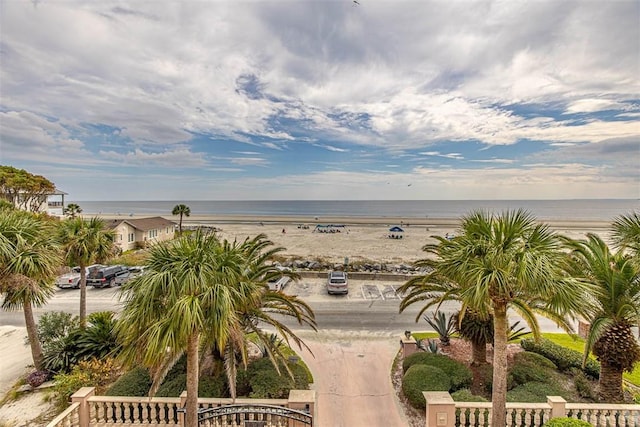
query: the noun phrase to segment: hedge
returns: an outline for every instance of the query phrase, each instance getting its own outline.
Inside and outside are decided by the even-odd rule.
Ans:
[[[532,381],[518,386],[515,388],[507,392],[507,402],[543,403],[546,402],[549,395],[561,396],[566,399],[570,400],[565,390],[559,385],[548,382],[542,382]]]
[[[214,398],[229,397],[226,378],[224,374],[220,376],[209,376],[207,375],[200,377],[198,387],[198,393],[199,397]],[[178,374],[169,380],[165,380],[159,388],[155,396],[162,397],[178,397],[186,388],[186,374]]]
[[[423,391],[449,391],[451,387],[451,382],[447,374],[442,370],[432,366],[417,364],[409,368],[403,376],[402,385],[402,389],[403,393],[411,405],[419,409],[426,409],[426,402],[423,395]]]
[[[554,418],[545,423],[542,427],[590,427],[593,425],[586,421],[572,418],[558,417],[559,418]]]
[[[424,352],[419,352],[408,356],[403,362],[403,371],[406,373],[413,365],[428,365],[439,369],[443,371],[449,376],[451,385],[450,391],[455,391],[470,386],[473,381],[473,372],[464,364],[444,355]]]
[[[488,400],[481,396],[475,395],[468,389],[462,389],[450,394],[453,400],[459,402],[487,402]]]
[[[526,351],[521,353],[516,354],[514,358],[514,365],[509,369],[508,376],[508,387],[510,389],[522,384],[533,381],[540,382],[548,382],[557,375],[557,368],[555,364],[545,357],[536,353]]]
[[[546,339],[542,339],[537,342],[532,339],[524,339],[520,342],[523,349],[540,354],[555,363],[559,370],[563,371],[567,371],[573,368],[577,368],[581,369],[588,375],[594,378],[599,378],[600,370],[600,364],[596,361],[592,359],[588,358],[584,368],[582,368],[582,362],[583,356],[580,352],[563,347]]]
[[[123,375],[104,393],[108,396],[146,396],[148,393],[152,383],[150,375],[147,369],[142,367],[136,367]]]

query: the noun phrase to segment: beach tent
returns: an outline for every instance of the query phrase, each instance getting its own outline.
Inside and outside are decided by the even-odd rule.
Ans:
[[[388,235],[388,238],[398,239],[402,239],[403,235],[401,234],[405,231],[401,228],[402,227],[396,226],[389,228],[389,232],[392,233]]]

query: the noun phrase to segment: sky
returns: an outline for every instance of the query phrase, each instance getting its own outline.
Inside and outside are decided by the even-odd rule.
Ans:
[[[359,200],[640,198],[640,2],[633,0],[590,1],[552,0],[513,1],[429,0],[317,0],[97,1],[1,0],[0,5],[0,163],[47,177],[72,200]]]

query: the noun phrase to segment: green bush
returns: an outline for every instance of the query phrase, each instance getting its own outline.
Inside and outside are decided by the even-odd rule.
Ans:
[[[595,391],[594,384],[588,379],[586,375],[582,370],[576,368],[572,368],[571,373],[576,391],[580,397],[592,400],[596,399],[597,395]]]
[[[209,398],[218,398],[229,397],[227,380],[224,374],[219,376],[204,376],[199,379],[199,396]]]
[[[150,375],[147,368],[137,367],[124,374],[104,393],[109,396],[146,396],[148,393],[152,383]]]
[[[546,382],[541,382],[533,381],[518,386],[507,392],[507,402],[543,403],[547,401],[547,395],[563,396],[566,400],[568,397],[567,393],[559,385]]]
[[[96,394],[102,394],[106,385],[114,381],[118,373],[118,369],[113,359],[107,358],[103,360],[94,359],[89,361],[81,361],[67,374],[59,374],[54,377],[55,383],[53,390],[53,400],[57,407],[61,408],[65,408],[68,404],[70,396],[74,393],[81,387],[89,386],[96,387]]]
[[[52,341],[58,338],[67,336],[72,331],[78,328],[79,324],[79,320],[78,317],[66,312],[45,312],[40,318],[37,325],[38,337],[43,347],[47,347],[50,343]]]
[[[554,363],[545,357],[536,353],[526,351],[521,353],[516,354],[514,358],[514,365],[509,369],[508,376],[508,388],[510,389],[522,384],[533,381],[540,382],[547,382],[548,379],[555,376],[557,368]]]
[[[468,389],[462,389],[450,394],[454,401],[463,402],[487,402],[487,399],[481,396],[475,395]]]
[[[186,388],[186,373],[175,374],[172,378],[166,378],[162,383],[158,389],[156,396],[161,397],[178,397]]]
[[[550,420],[543,425],[545,427],[591,427],[592,425],[586,421],[572,418],[558,417],[560,418],[554,418]]]
[[[288,363],[288,367],[293,375],[292,379],[284,366],[280,366],[280,375],[269,358],[260,358],[250,363],[246,372],[238,371],[237,386],[237,391],[238,395],[247,395],[253,398],[286,398],[291,389],[308,389],[309,387],[307,371],[304,366],[296,363]]]
[[[453,391],[470,386],[473,380],[473,372],[464,364],[444,355],[424,352],[412,354],[403,361],[403,371],[406,373],[410,367],[416,364],[433,366],[445,372],[449,377],[451,384],[451,391]]]
[[[588,359],[584,368],[582,368],[582,353],[558,345],[547,339],[543,339],[537,342],[532,339],[523,339],[520,344],[525,350],[537,353],[544,356],[553,362],[562,371],[567,371],[574,367],[582,369],[587,375],[595,378],[599,378],[600,368],[600,364],[596,361],[592,359]]]
[[[422,391],[449,391],[451,387],[451,382],[447,374],[442,370],[435,367],[421,364],[417,364],[409,368],[403,376],[402,385],[402,389],[403,393],[413,407],[420,409],[426,409],[426,403]]]

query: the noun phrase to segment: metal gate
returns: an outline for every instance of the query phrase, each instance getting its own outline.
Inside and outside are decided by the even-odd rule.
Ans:
[[[237,404],[199,410],[198,415],[199,426],[204,427],[272,427],[289,426],[292,419],[295,426],[313,426],[313,416],[307,412],[296,410],[280,406],[268,405]]]

